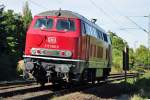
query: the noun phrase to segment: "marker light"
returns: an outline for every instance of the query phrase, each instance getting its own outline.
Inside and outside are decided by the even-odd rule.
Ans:
[[[65,51],[60,51],[60,56],[65,56]]]
[[[72,54],[71,51],[60,51],[60,56],[67,57],[71,57]]]
[[[41,54],[41,50],[39,49],[35,52],[37,52],[37,54]]]
[[[33,47],[30,52],[31,52],[31,54],[35,55],[36,53],[36,51]]]
[[[67,57],[71,57],[72,54],[71,51],[66,51],[65,54]]]

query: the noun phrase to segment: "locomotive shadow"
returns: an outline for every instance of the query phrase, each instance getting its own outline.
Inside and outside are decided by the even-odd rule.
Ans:
[[[89,95],[87,94],[91,95],[95,95],[94,96],[106,99],[112,98],[115,99],[119,98],[117,97],[120,96],[124,94],[129,94],[127,95],[132,96],[137,90],[133,84],[125,83],[126,82],[122,82],[120,83],[112,83],[102,84],[93,88],[93,87],[91,88],[82,90],[78,89],[71,91],[63,93],[59,93],[59,92],[57,93],[55,92],[54,97],[60,97],[66,95],[73,93],[77,94],[75,93],[79,92],[82,96],[82,94]],[[60,88],[59,89],[58,88],[55,90],[55,89],[52,91],[58,91]],[[49,98],[53,98],[53,96],[50,96],[49,94]],[[46,99],[45,97],[44,99]],[[127,99],[129,99],[128,97]],[[62,100],[64,100],[63,98]]]
[[[60,87],[59,89],[56,85],[57,89],[56,87],[55,89],[52,87],[47,90],[51,90],[54,91],[54,93],[52,93],[44,95],[40,95],[36,97],[34,97],[28,100],[49,100],[55,97],[60,97],[68,94],[77,92],[85,94],[91,94],[97,96],[95,97],[106,98],[104,99],[111,98],[115,99],[119,96],[123,94],[133,95],[134,94],[136,90],[132,84],[121,82],[123,83],[115,83],[103,84],[99,86],[96,86],[96,87],[83,90],[78,90],[70,91],[63,93],[55,92],[58,91],[62,89]],[[45,88],[47,89],[48,87],[43,88],[45,89]],[[63,98],[62,100],[64,100]],[[68,98],[67,100],[69,100]]]
[[[136,90],[136,88],[131,84],[123,82],[119,83],[112,83],[104,84],[100,86],[99,86],[89,89],[82,91],[82,93],[87,94],[91,94],[96,96],[97,97],[108,99],[109,98],[113,99],[111,98],[115,99],[122,95],[127,94],[130,96],[132,96]]]
[[[124,95],[128,95],[126,97],[126,99],[129,99],[135,95],[138,95],[142,97],[143,98],[150,99],[150,78],[141,78],[143,79],[138,79],[136,82],[132,83],[121,82],[119,83],[112,83],[104,84],[104,85],[89,89],[82,91],[82,93],[87,94],[91,94],[96,96],[97,97],[108,99],[109,98],[117,99]]]

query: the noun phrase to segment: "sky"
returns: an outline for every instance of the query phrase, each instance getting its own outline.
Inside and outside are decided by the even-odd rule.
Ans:
[[[18,13],[22,13],[22,9],[25,2],[26,1],[28,1],[33,16],[41,12],[49,10],[56,10],[60,8],[63,10],[70,10],[74,12],[78,13],[84,16],[89,19],[96,18],[97,20],[96,24],[97,24],[107,32],[110,31],[114,32],[120,37],[127,41],[130,47],[135,48],[139,47],[140,45],[144,45],[148,48],[148,34],[139,28],[128,19],[129,18],[148,31],[148,25],[149,19],[146,17],[142,17],[150,15],[150,0],[0,0],[0,4],[4,4],[6,6],[4,10],[10,9],[14,10],[14,12]]]

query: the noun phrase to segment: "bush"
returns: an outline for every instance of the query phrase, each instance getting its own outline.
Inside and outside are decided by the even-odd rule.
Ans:
[[[139,95],[133,95],[135,96],[131,97],[131,100],[146,100],[146,98],[144,98]]]

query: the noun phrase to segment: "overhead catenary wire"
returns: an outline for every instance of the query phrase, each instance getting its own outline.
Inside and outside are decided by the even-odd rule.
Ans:
[[[123,17],[128,20],[134,24],[136,24],[138,27],[139,28],[145,31],[145,29],[141,27],[141,26],[137,24],[129,18],[127,18],[127,17],[122,15],[118,10],[117,8],[116,8],[109,2],[114,9],[118,12],[120,16],[124,16]],[[110,18],[110,16],[99,6],[97,6],[93,0],[89,0],[93,5],[101,11],[107,16]],[[114,22],[118,24],[118,22],[113,19],[112,18],[113,22]],[[135,28],[127,28],[130,29],[137,29]],[[139,17],[138,15],[137,17]],[[106,1],[105,0],[105,2],[106,2]],[[107,2],[108,2],[108,1],[107,0]],[[123,28],[122,27],[122,29],[123,29]],[[124,27],[124,29],[125,29],[125,28]]]
[[[139,29],[145,32],[146,34],[147,32],[148,38],[148,47],[150,50],[150,15],[148,16],[122,16],[124,17],[138,27],[138,29]],[[148,27],[149,25],[148,29],[149,30],[147,30],[140,25],[136,23],[136,22],[129,18],[130,17],[148,17],[149,19],[149,23]],[[116,9],[116,7],[112,6],[114,8],[115,8],[115,9],[120,15],[121,16],[123,15],[117,10],[119,9]]]
[[[145,17],[143,16],[127,16],[130,17]]]
[[[42,5],[37,3],[32,0],[27,0],[38,7],[46,9],[48,9],[48,8]]]
[[[121,12],[120,14],[120,11],[109,2],[114,10],[121,16],[122,16],[129,21],[135,25],[141,30],[147,33],[148,33],[148,31],[138,24],[134,21],[129,18],[130,17],[143,17],[141,16],[123,16]],[[128,27],[128,29],[129,29],[129,28]],[[132,29],[132,28],[131,27],[131,29]],[[133,29],[134,29],[134,28],[133,27]]]
[[[104,11],[104,9],[97,5],[93,0],[89,0],[94,7],[96,8],[106,16],[118,26],[120,24],[115,20],[108,14],[106,13],[108,12]]]
[[[45,7],[45,6],[38,3],[33,0],[28,0],[28,1],[38,7],[46,9],[50,9],[47,7]],[[61,0],[56,0],[56,1],[61,7],[62,1]],[[60,6],[59,8],[61,8]]]
[[[100,7],[96,5],[98,4],[94,4],[96,3],[92,0],[89,0],[93,6],[95,6],[98,10],[103,11],[101,12],[107,16],[110,16]]]
[[[134,24],[140,29],[147,33],[148,33],[148,31],[135,22],[132,20],[127,16],[124,17]]]
[[[135,27],[131,28],[126,27],[124,28],[120,28],[120,30],[132,29],[140,29],[138,28],[133,28]]]
[[[111,6],[118,14],[126,19],[122,14],[123,13],[119,13],[121,12],[115,7],[114,6],[111,2],[108,2],[108,0],[102,0],[108,4],[110,5],[108,6]],[[120,23],[123,25],[128,26],[124,24],[125,23],[119,22]],[[132,28],[130,29],[134,29],[136,28]],[[111,0],[109,0],[109,1],[110,1]],[[128,19],[127,18],[127,20],[128,20]],[[129,29],[129,28],[128,27],[128,29]]]

